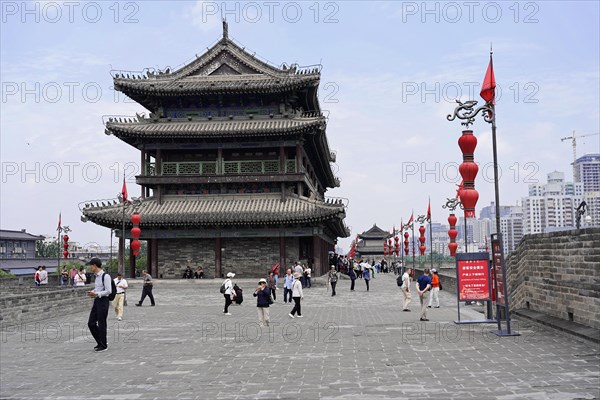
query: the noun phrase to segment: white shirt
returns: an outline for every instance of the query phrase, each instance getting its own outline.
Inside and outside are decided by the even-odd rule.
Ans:
[[[231,279],[229,278],[227,278],[224,282],[223,284],[225,285],[225,294],[230,295],[232,295],[231,294],[233,290],[233,284]]]
[[[86,275],[82,272],[80,273],[78,272],[75,276],[75,286],[85,286],[85,283],[87,279]]]
[[[300,281],[298,279],[294,279],[294,281],[292,285],[292,297],[303,297],[302,285]]]
[[[48,272],[45,270],[41,270],[39,274],[40,284],[48,284]]]
[[[117,294],[121,293],[125,293],[125,289],[129,288],[128,287],[128,284],[126,280],[126,279],[123,278],[119,280],[118,276],[117,278],[114,278],[115,285],[117,289]]]
[[[311,277],[311,269],[307,267],[305,271],[306,272],[306,276],[309,277]]]
[[[402,276],[402,283],[403,281],[401,288],[404,289],[410,288],[410,275],[406,271]]]

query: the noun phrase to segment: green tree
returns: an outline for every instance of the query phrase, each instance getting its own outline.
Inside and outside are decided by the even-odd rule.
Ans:
[[[58,244],[56,241],[50,242],[46,242],[41,240],[36,242],[36,257],[41,258],[56,258],[59,256],[58,251]]]

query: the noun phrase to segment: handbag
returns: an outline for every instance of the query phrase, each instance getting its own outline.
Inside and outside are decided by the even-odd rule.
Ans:
[[[440,291],[443,290],[442,287],[441,280],[439,284],[439,289]]]

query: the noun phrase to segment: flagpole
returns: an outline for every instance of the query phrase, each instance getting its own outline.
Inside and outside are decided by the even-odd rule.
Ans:
[[[430,251],[431,269],[433,269],[433,249],[432,230],[432,222],[430,217],[429,221],[430,243]]]
[[[411,237],[412,243],[412,259],[413,273],[415,269],[415,244],[414,235],[415,237],[414,230],[414,218],[412,218],[411,216],[412,221],[411,225],[412,231],[412,239]],[[414,210],[413,208],[412,215],[414,217]]]

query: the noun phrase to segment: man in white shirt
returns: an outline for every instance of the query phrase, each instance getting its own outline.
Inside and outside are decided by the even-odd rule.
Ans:
[[[40,285],[47,285],[48,283],[48,273],[46,269],[46,266],[42,266],[42,270],[40,272],[39,277],[40,281]]]
[[[107,318],[109,306],[109,301],[108,297],[112,292],[112,287],[110,275],[103,272],[101,260],[97,258],[92,258],[88,264],[91,266],[91,270],[94,274],[95,278],[94,285],[94,290],[87,292],[88,297],[95,299],[90,314],[88,322],[88,327],[97,344],[93,349],[97,352],[102,352],[107,350]]]
[[[411,278],[410,276],[412,271],[411,268],[407,268],[403,275],[402,276],[402,284],[401,288],[403,295],[403,311],[407,312],[411,311],[408,307],[409,303],[411,302],[410,283]]]
[[[118,273],[116,278],[114,280],[117,291],[113,304],[117,318],[120,322],[122,320],[126,290],[128,288],[128,284],[122,273]]]

